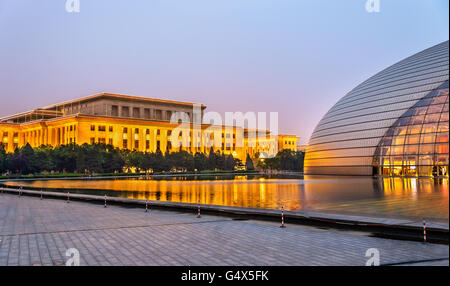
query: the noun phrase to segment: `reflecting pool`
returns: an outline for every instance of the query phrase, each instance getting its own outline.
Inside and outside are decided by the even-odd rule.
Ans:
[[[288,211],[319,211],[326,212],[370,215],[374,216],[428,218],[448,220],[449,214],[448,179],[386,177],[382,178],[362,177],[337,177],[315,176],[293,177],[261,176],[231,176],[181,177],[108,179],[72,179],[64,180],[60,179],[0,182],[0,184],[17,187],[21,184],[25,188],[43,189],[76,193],[104,195],[127,198],[142,199],[188,203],[197,203],[252,208],[279,209],[283,206]]]

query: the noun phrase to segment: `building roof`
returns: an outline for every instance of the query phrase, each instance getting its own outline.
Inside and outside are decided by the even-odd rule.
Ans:
[[[44,107],[41,109],[52,109],[56,107],[89,101],[105,98],[111,98],[116,99],[129,100],[145,102],[154,102],[168,104],[190,106],[196,105],[197,103],[184,102],[180,101],[167,100],[145,97],[140,97],[120,94],[108,93],[100,93],[96,94],[60,103]],[[204,108],[206,108],[206,106],[202,104],[197,104]]]

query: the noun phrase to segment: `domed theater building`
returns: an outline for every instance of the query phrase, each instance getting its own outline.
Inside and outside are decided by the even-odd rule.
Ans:
[[[342,98],[329,110],[316,127],[306,150],[305,174],[350,175],[415,176],[448,177],[449,169],[449,43],[446,41],[407,58],[385,69],[362,83]]]

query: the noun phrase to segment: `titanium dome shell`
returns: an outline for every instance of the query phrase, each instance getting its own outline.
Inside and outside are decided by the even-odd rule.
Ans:
[[[449,124],[448,111],[449,49],[449,42],[446,41],[407,58],[385,69],[359,85],[341,99],[328,111],[315,128],[306,150],[305,163],[305,174],[348,175],[372,175],[417,176],[448,176],[448,128]]]

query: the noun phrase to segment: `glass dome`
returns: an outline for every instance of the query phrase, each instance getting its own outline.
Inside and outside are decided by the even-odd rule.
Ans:
[[[436,89],[432,91],[418,102],[400,117],[387,131],[379,143],[375,152],[373,163],[375,174],[390,176],[419,176],[448,177],[449,167],[449,82],[447,81]]]

